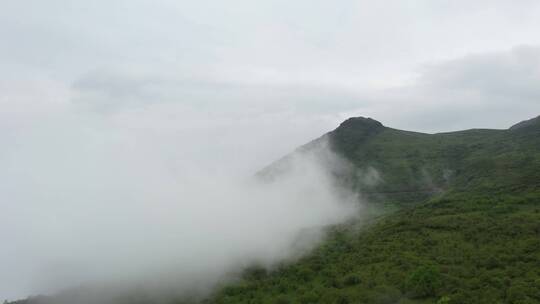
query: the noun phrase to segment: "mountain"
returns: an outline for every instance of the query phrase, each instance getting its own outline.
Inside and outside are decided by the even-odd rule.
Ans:
[[[517,124],[507,130],[474,129],[465,131],[433,134],[428,134],[398,130],[385,127],[373,120],[362,118],[353,118],[346,121],[329,134],[334,150],[347,158],[358,168],[372,167],[379,171],[383,182],[371,187],[355,183],[361,190],[393,197],[397,194],[396,200],[401,201],[405,199],[404,193],[414,194],[411,199],[425,198],[446,190],[463,191],[494,191],[502,193],[525,190],[530,187],[537,188],[538,184],[531,183],[531,180],[540,181],[538,152],[540,148],[540,126],[538,118]]]
[[[356,117],[344,121],[339,127],[320,138],[298,149],[295,153],[301,153],[314,149],[319,141],[328,141],[334,151],[348,160],[355,169],[340,177],[350,187],[364,194],[375,205],[386,206],[390,204],[394,208],[384,208],[385,213],[375,218],[363,229],[358,231],[354,223],[332,228],[327,240],[311,254],[295,263],[255,277],[247,275],[244,281],[236,285],[225,287],[212,298],[208,303],[540,303],[540,117],[519,123],[505,130],[475,129],[456,132],[429,134],[392,129],[371,118]],[[287,157],[262,170],[261,175],[275,175],[286,166]],[[366,174],[376,177],[370,179],[366,182]]]
[[[419,202],[440,193],[450,191],[493,191],[503,193],[527,190],[523,188],[539,188],[540,176],[538,153],[540,149],[540,117],[518,123],[506,130],[476,129],[454,132],[430,134],[399,130],[387,127],[372,118],[355,117],[345,120],[339,127],[320,138],[299,148],[300,153],[314,149],[321,140],[328,140],[333,151],[347,159],[356,169],[348,176],[342,176],[351,187],[375,200],[392,201],[401,204],[409,202]],[[286,169],[286,157],[264,169],[261,174],[271,175]],[[376,172],[378,182],[365,182],[365,176],[359,172]]]
[[[376,210],[360,229],[358,223],[352,222],[330,228],[324,242],[310,254],[291,264],[285,264],[271,271],[255,267],[247,271],[240,282],[225,286],[202,303],[491,303],[540,303],[540,117],[521,122],[505,130],[476,129],[454,132],[430,134],[392,129],[371,118],[355,117],[346,120],[334,130],[299,148],[294,153],[310,152],[326,143],[337,154],[350,163],[351,170],[334,172],[340,182],[363,195]],[[257,173],[262,179],[277,179],[291,157],[287,156]],[[17,304],[33,304],[37,301],[21,301]],[[178,299],[177,303],[192,303]]]

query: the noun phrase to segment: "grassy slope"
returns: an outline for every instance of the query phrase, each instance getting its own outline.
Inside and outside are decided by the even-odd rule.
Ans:
[[[370,167],[378,169],[382,182],[372,187],[356,176],[344,177],[352,186],[370,194],[373,201],[380,202],[391,201],[400,206],[399,211],[381,217],[368,228],[359,232],[350,225],[335,227],[326,242],[310,255],[292,265],[284,266],[270,273],[260,270],[248,272],[245,279],[236,285],[223,288],[208,303],[540,303],[540,124],[538,119],[511,130],[474,130],[430,135],[387,128],[374,121],[359,118],[347,121],[329,135],[334,148],[352,162],[363,173]]]

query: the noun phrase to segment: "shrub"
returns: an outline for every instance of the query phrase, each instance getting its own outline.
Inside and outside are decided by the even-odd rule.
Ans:
[[[411,273],[407,281],[406,286],[412,297],[417,298],[431,297],[436,295],[436,290],[440,287],[441,283],[440,274],[439,270],[433,266],[429,265],[430,266],[421,266]]]
[[[344,285],[349,286],[351,286],[359,284],[361,281],[360,276],[353,274],[350,275],[346,276],[344,280]]]

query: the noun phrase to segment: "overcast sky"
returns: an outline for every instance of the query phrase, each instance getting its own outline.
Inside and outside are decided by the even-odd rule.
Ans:
[[[275,141],[264,162],[334,127],[348,115],[370,116],[390,126],[429,132],[446,131],[476,127],[506,128],[513,123],[540,114],[540,34],[540,3],[536,1],[352,1],[286,0],[264,1],[153,1],[133,0],[127,1],[3,0],[0,11],[0,96],[1,108],[0,125],[4,131],[24,127],[62,111],[91,111],[110,116],[136,111],[149,113],[163,111],[169,116],[192,120],[185,128],[198,129],[218,129],[222,132],[260,133],[259,139]]]
[[[506,128],[517,122],[540,114],[540,2],[535,0],[506,1],[490,0],[467,1],[449,0],[400,1],[244,0],[219,1],[139,0],[102,0],[84,1],[62,0],[1,0],[0,7],[0,163],[3,172],[0,176],[0,203],[5,218],[23,214],[14,207],[24,205],[23,194],[36,198],[33,186],[46,187],[52,171],[58,185],[81,178],[88,183],[103,181],[110,173],[101,168],[132,168],[128,175],[142,174],[151,171],[163,181],[178,172],[204,171],[222,174],[249,175],[298,146],[331,130],[349,116],[369,116],[391,127],[427,132],[440,132],[479,127]],[[10,298],[33,292],[24,276],[31,272],[21,271],[19,285],[2,289]],[[16,234],[2,226],[2,246],[9,246]],[[15,274],[21,265],[9,262],[12,268],[4,274],[4,279]],[[0,266],[7,267],[8,260],[0,254]]]

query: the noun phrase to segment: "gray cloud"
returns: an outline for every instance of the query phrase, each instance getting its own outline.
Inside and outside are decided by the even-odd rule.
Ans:
[[[450,60],[426,64],[419,69],[416,79],[410,84],[382,90],[364,92],[358,98],[368,100],[365,106],[350,112],[349,115],[369,115],[377,118],[389,125],[401,128],[427,132],[439,132],[473,128],[506,128],[517,122],[540,113],[540,91],[537,84],[540,83],[540,48],[533,46],[519,46],[505,51],[471,54]]]
[[[520,46],[509,51],[467,55],[462,58],[428,66],[420,79],[420,84],[437,89],[468,91],[478,92],[483,95],[499,96],[505,98],[514,98],[518,102],[524,100],[537,99],[539,92],[536,87],[540,80],[540,47],[534,46]]]
[[[91,281],[152,285],[157,281],[159,288],[177,290],[208,289],[227,274],[255,262],[269,267],[285,259],[293,258],[311,247],[320,239],[323,227],[340,222],[357,214],[358,202],[353,194],[338,191],[326,169],[315,154],[294,158],[288,174],[272,184],[260,184],[239,173],[239,167],[230,172],[231,155],[225,155],[232,145],[241,142],[216,131],[222,124],[230,128],[233,123],[214,122],[209,130],[198,127],[182,132],[190,123],[169,125],[162,121],[166,112],[147,109],[142,112],[136,111],[105,115],[75,111],[41,122],[19,133],[16,144],[2,151],[0,162],[4,169],[0,175],[0,188],[2,207],[0,220],[6,228],[0,231],[0,237],[8,242],[0,255],[2,270],[0,281],[11,283],[1,285],[1,295],[12,298],[40,292],[50,292],[82,282]]]

